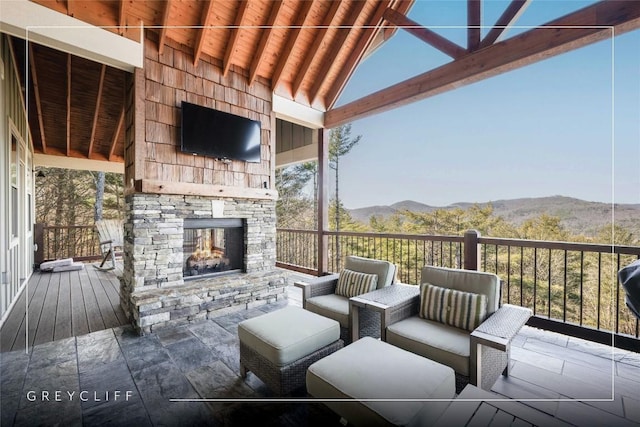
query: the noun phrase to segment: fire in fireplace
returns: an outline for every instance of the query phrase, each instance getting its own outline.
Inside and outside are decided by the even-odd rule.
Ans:
[[[226,219],[185,219],[184,224],[183,253],[183,275],[185,279],[242,271],[244,267],[244,225],[242,219]]]

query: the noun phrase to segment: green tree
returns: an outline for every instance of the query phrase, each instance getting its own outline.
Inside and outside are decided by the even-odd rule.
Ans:
[[[340,158],[348,154],[361,139],[361,135],[354,137],[351,136],[351,124],[347,124],[338,127],[331,130],[329,140],[329,167],[335,171],[335,198],[337,206],[341,206],[341,203],[339,195],[339,170]],[[336,209],[335,222],[336,231],[340,231],[340,216]]]
[[[329,138],[329,167],[335,171],[335,201],[337,208],[334,213],[335,223],[335,230],[339,232],[341,229],[341,201],[339,195],[339,170],[340,158],[348,154],[361,139],[361,135],[354,137],[351,136],[351,124],[347,124],[338,127],[331,130]],[[340,260],[341,256],[340,239],[336,241],[336,259]]]
[[[310,212],[314,203],[305,194],[305,188],[312,179],[315,179],[317,168],[313,167],[313,163],[305,163],[283,168],[276,169],[276,187],[279,193],[279,198],[276,204],[277,223],[280,228],[308,228],[313,225],[313,214]]]

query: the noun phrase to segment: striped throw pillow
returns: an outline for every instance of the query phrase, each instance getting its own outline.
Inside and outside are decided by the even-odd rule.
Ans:
[[[353,271],[348,269],[344,269],[340,273],[335,293],[338,295],[344,296],[348,298],[372,291],[376,289],[378,277],[376,274],[369,274]]]
[[[426,319],[437,321],[452,326],[472,331],[484,321],[486,317],[486,296],[482,294],[478,294],[460,291],[448,288],[439,287],[428,283],[422,285],[421,293],[420,316]]]

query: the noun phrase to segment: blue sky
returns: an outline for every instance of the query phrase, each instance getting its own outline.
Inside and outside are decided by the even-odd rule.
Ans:
[[[340,197],[347,208],[389,204],[410,199],[436,206],[444,206],[458,202],[486,203],[493,200],[560,195],[608,203],[640,203],[640,30],[608,40],[387,112],[353,122],[352,135],[362,135],[361,143],[340,161]],[[448,62],[450,58],[404,31],[399,32],[360,66],[336,105],[343,104]],[[465,1],[423,1],[417,0],[408,16],[463,46],[467,43],[464,27],[466,20]],[[522,15],[507,37],[581,8],[594,2],[534,0]],[[490,27],[510,2],[484,1],[483,25]]]

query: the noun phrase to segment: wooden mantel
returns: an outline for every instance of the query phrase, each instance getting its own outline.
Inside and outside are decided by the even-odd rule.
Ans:
[[[126,194],[139,193],[165,194],[228,198],[240,199],[263,200],[277,200],[278,196],[278,192],[274,189],[235,187],[230,186],[164,181],[147,179],[143,179],[136,181],[134,186],[126,190]]]

